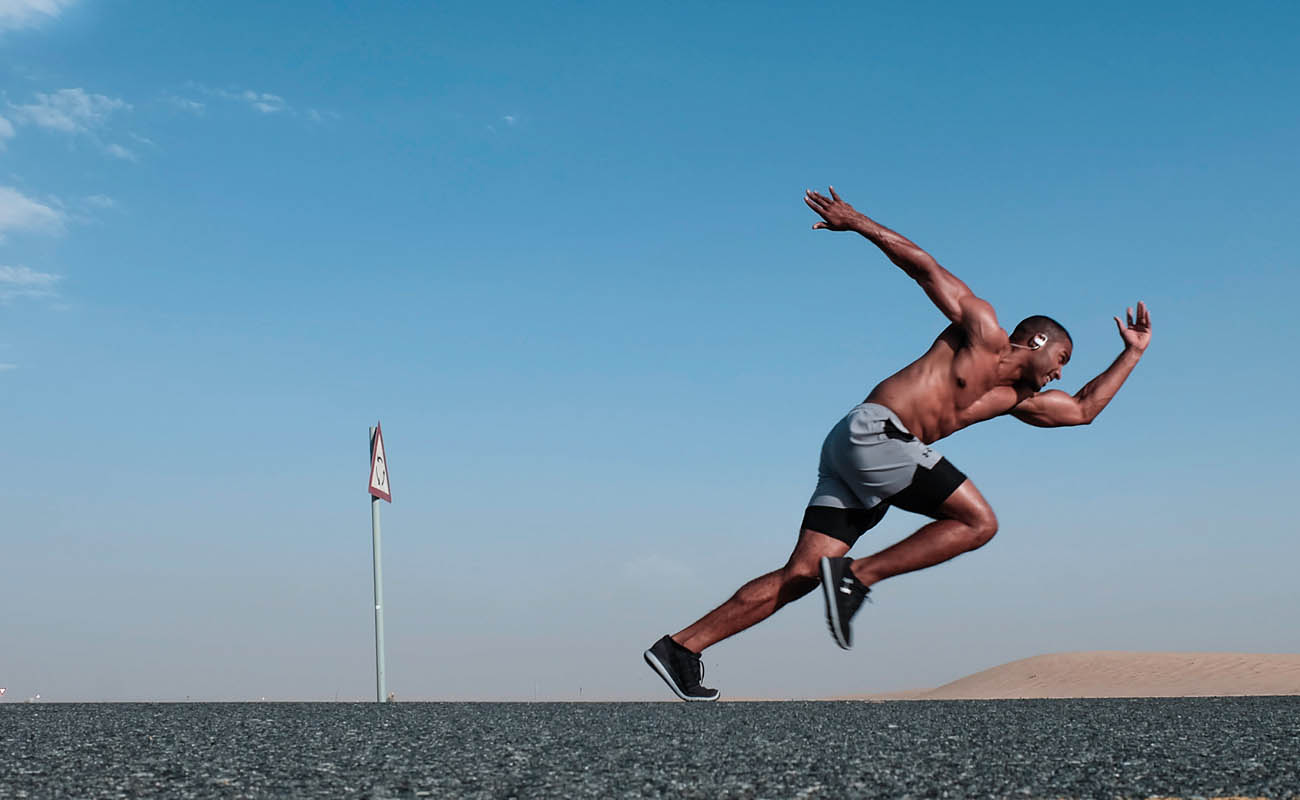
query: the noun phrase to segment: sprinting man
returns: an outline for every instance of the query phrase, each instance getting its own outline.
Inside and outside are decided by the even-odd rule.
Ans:
[[[833,427],[822,445],[817,484],[804,515],[798,540],[785,566],[743,584],[730,599],[678,633],[663,637],[644,653],[646,661],[681,699],[691,701],[717,700],[719,691],[702,686],[702,650],[757,623],[821,584],[832,637],[844,650],[852,647],[850,621],[876,582],[938,564],[986,544],[998,530],[996,515],[973,482],[928,445],[972,424],[1008,413],[1034,426],[1052,427],[1088,424],[1106,407],[1139,361],[1151,338],[1150,316],[1144,302],[1127,311],[1127,324],[1114,317],[1125,349],[1111,365],[1074,395],[1042,387],[1059,377],[1071,357],[1072,341],[1066,329],[1047,316],[1032,316],[1020,322],[1009,336],[1000,326],[992,306],[910,240],[867,217],[842,200],[832,187],[829,197],[809,190],[803,200],[822,218],[813,229],[857,232],[874,244],[921,287],[950,323],[923,356],[877,385],[864,400]],[[933,519],[907,538],[866,558],[851,559],[844,556],[862,534],[876,525],[892,505]]]

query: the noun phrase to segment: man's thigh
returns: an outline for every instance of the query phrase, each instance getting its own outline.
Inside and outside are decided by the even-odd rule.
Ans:
[[[845,552],[868,530],[874,527],[883,517],[889,507],[888,503],[883,502],[870,509],[860,508],[840,508],[814,505],[806,508],[801,528],[806,532],[810,531],[819,533],[844,545]]]
[[[807,527],[801,529],[798,541],[788,560],[786,568],[795,572],[810,575],[815,574],[821,557],[837,558],[845,555],[851,546],[842,539]]]
[[[917,466],[910,483],[903,489],[888,498],[888,504],[913,513],[921,514],[936,519],[954,518],[950,511],[965,511],[970,503],[975,502],[963,488],[967,486],[979,503],[985,501],[963,472],[945,458],[941,459],[929,468]],[[951,499],[953,508],[947,508]]]

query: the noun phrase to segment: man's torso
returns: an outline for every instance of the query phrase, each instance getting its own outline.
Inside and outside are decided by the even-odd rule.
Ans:
[[[892,409],[916,436],[928,444],[970,425],[1005,413],[1033,392],[999,381],[998,365],[1011,348],[1009,342],[999,341],[996,346],[972,346],[962,328],[954,324],[943,331],[924,355],[877,385],[867,397],[867,402],[878,403]]]

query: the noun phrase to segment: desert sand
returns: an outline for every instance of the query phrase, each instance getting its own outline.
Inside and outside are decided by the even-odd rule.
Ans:
[[[1091,651],[1040,655],[986,669],[935,688],[858,696],[854,699],[884,700],[991,699],[1288,695],[1300,695],[1300,654],[1179,653],[1157,652]]]

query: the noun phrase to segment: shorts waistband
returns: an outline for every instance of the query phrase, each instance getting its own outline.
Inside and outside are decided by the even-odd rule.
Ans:
[[[881,404],[872,402],[863,402],[853,408],[849,413],[852,414],[860,411],[877,418],[883,417],[888,419],[903,432],[909,435],[914,435],[893,410]]]

